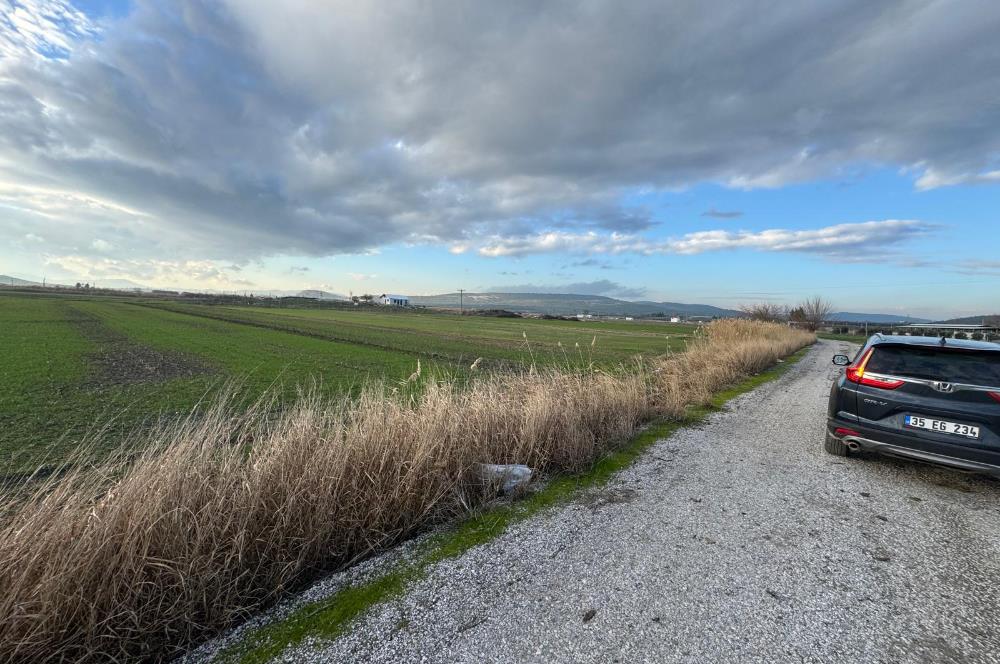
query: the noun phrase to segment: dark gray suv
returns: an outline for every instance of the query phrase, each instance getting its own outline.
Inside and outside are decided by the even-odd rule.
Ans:
[[[865,450],[900,456],[981,472],[1000,477],[1000,344],[996,343],[925,337],[879,335],[872,336],[853,359],[845,355],[834,356],[834,363],[847,368],[835,382],[830,395],[825,450],[832,454],[846,457],[851,451]]]

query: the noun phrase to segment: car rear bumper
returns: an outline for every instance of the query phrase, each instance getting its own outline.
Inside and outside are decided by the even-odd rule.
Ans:
[[[939,443],[932,443],[898,434],[880,431],[859,425],[855,422],[847,422],[832,418],[828,422],[827,436],[840,440],[846,444],[854,444],[862,450],[888,455],[907,458],[985,474],[1000,478],[1000,452]],[[834,433],[837,428],[850,429],[860,435],[843,435],[839,436]]]

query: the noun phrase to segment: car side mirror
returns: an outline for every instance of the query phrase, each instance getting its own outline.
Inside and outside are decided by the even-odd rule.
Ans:
[[[851,359],[847,355],[839,354],[833,357],[833,363],[838,366],[846,366],[851,363]]]

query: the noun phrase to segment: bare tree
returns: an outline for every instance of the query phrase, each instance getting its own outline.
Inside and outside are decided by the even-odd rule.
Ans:
[[[787,313],[783,306],[775,303],[765,302],[755,303],[740,305],[739,309],[745,315],[752,320],[771,322],[779,322],[785,320]]]
[[[789,317],[791,321],[798,323],[810,330],[815,331],[826,321],[833,309],[833,305],[828,301],[819,296],[815,296],[802,302],[789,313]]]

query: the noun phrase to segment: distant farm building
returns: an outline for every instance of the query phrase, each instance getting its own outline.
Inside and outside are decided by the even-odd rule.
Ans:
[[[382,294],[379,300],[382,305],[406,307],[410,305],[410,301],[407,296],[392,294]]]

